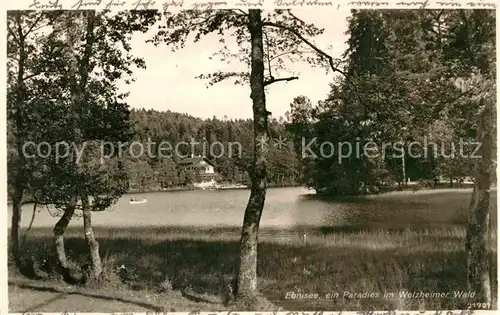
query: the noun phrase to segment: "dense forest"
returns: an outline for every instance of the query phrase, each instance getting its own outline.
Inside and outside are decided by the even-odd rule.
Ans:
[[[316,106],[305,96],[297,96],[291,105],[291,122],[287,129],[294,134],[296,148],[304,147],[303,139],[315,139],[302,162],[302,183],[333,195],[357,194],[369,191],[377,191],[383,186],[415,180],[426,186],[434,186],[438,179],[446,181],[452,186],[469,177],[474,177],[473,165],[479,160],[474,154],[478,148],[477,113],[485,104],[494,102],[494,47],[495,21],[490,11],[476,10],[470,16],[458,11],[377,11],[355,11],[348,21],[349,47],[343,55],[346,76],[332,84],[330,94]],[[334,152],[321,144],[332,141],[336,143],[349,142],[354,153],[349,155],[348,145],[341,148],[334,146]],[[321,156],[313,156],[322,149],[327,152]],[[359,156],[354,150],[356,145],[361,148]],[[368,149],[372,154],[364,153],[365,144]]]
[[[249,184],[253,145],[253,127],[251,119],[243,119],[233,120],[213,118],[205,120],[188,115],[169,111],[160,112],[155,110],[132,109],[130,115],[134,130],[134,141],[141,143],[145,148],[151,142],[151,152],[134,158],[129,156],[127,162],[131,188],[135,190],[155,190],[178,187],[189,187],[193,182],[193,176],[177,165],[178,161],[184,157],[192,155],[206,157],[214,166],[216,171],[219,175],[218,182],[225,183],[238,183]],[[269,152],[269,166],[268,178],[270,185],[279,186],[297,185],[299,176],[299,161],[292,144],[290,133],[286,131],[285,119],[281,117],[277,119],[270,119],[269,130],[271,139],[268,144]],[[174,150],[167,152],[160,152],[159,148],[162,142],[169,144]],[[277,145],[274,139],[283,141],[283,145]],[[175,152],[175,145],[184,144],[177,147],[179,152]]]

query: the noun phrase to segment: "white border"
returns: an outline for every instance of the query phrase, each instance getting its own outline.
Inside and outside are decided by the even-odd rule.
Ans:
[[[394,0],[345,0],[341,1],[337,0],[164,0],[160,1],[156,0],[120,0],[125,4],[119,9],[137,9],[137,2],[144,3],[148,2],[147,9],[161,9],[164,5],[168,5],[172,8],[177,7],[181,7],[185,9],[201,5],[206,5],[211,4],[213,8],[223,9],[234,8],[259,8],[263,9],[316,7],[336,9],[342,7],[356,9],[381,9],[385,8],[392,9],[419,9],[423,8],[432,9],[456,9],[460,8],[477,9],[496,9],[499,0]],[[80,3],[80,9],[95,9],[100,10],[104,9],[111,0],[8,0],[6,8],[8,10],[42,9],[44,5],[54,5],[58,8],[67,9],[76,9]],[[98,5],[86,3],[96,3],[101,1]],[[43,9],[51,9],[45,7]]]
[[[379,310],[377,311],[271,311],[255,312],[223,311],[212,312],[202,311],[180,312],[158,312],[154,311],[146,312],[124,312],[102,313],[80,313],[70,312],[48,313],[31,312],[23,313],[9,313],[9,315],[90,315],[98,314],[121,315],[185,315],[474,315],[497,314],[497,311],[456,310],[447,310],[411,311],[397,310],[389,311]]]
[[[8,279],[7,265],[7,221],[9,217],[7,209],[7,153],[6,110],[6,88],[7,80],[6,71],[7,49],[6,40],[0,40],[0,61],[0,71],[3,75],[0,75],[0,129],[0,175],[2,179],[0,182],[0,201],[5,210],[1,213],[3,217],[0,221],[0,308],[0,315],[8,312],[8,287],[7,283]],[[6,27],[6,11],[1,10],[0,15],[0,22],[4,26],[0,28],[1,38],[5,39],[7,38]]]
[[[285,8],[321,7],[327,9],[336,10],[341,7],[355,9],[435,9],[439,8],[450,9],[481,9],[496,9],[498,1],[492,0],[384,0],[375,1],[355,0],[350,1],[318,0],[235,0],[212,1],[194,0],[168,0],[158,1],[150,0],[149,9],[162,9],[165,4],[184,3],[180,6],[169,7],[174,9],[191,8],[203,4],[212,3],[213,7],[218,9],[233,8],[259,8],[264,9]],[[2,264],[0,268],[0,314],[8,314],[7,255],[7,223],[8,217],[7,204],[6,125],[6,90],[6,75],[1,75],[0,80],[0,103],[2,107],[0,111],[0,173],[4,180],[0,182],[0,199],[5,208],[3,215],[5,220],[0,219],[0,260]],[[203,311],[183,312],[168,312],[169,314],[182,315],[456,315],[477,314],[496,314],[498,311],[490,311],[476,310],[472,311],[452,310],[430,311],[410,311],[398,310],[396,311],[385,311],[353,312],[325,311],[321,312],[311,311],[257,312],[207,312]],[[79,2],[98,2],[89,0],[7,0],[5,10],[16,10],[37,9],[32,6],[35,2],[40,5],[57,4],[59,9],[74,9],[75,4]],[[102,314],[127,315],[131,314],[142,315],[160,315],[167,314],[167,312],[153,312],[139,313],[125,312],[103,313],[45,313],[32,312],[28,313],[10,313],[15,315],[36,314],[54,315],[69,314],[79,314],[83,315]],[[6,74],[6,41],[1,41],[0,59],[4,60],[0,65],[0,70]],[[0,34],[6,37],[6,11],[2,10],[0,14],[0,22],[3,26],[0,30]],[[80,9],[91,9],[102,10],[110,0],[103,0],[100,5],[87,5]],[[134,9],[138,0],[124,0],[125,4],[121,10]],[[500,39],[499,12],[496,11],[496,38],[497,46]],[[497,106],[497,139],[500,139],[500,128],[498,128],[498,104]],[[500,279],[500,269],[497,267],[497,279]],[[497,83],[500,77],[497,63]],[[280,3],[294,3],[294,5],[280,5]],[[500,53],[497,47],[497,59],[499,61]],[[500,148],[497,144],[497,158],[500,152]],[[500,171],[497,167],[497,178],[500,178]],[[322,5],[315,5],[311,3],[322,3]],[[496,300],[500,300],[500,291]],[[497,85],[497,100],[499,89]],[[497,228],[498,237],[500,232]]]

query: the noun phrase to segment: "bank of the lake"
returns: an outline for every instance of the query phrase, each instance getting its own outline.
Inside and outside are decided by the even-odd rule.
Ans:
[[[240,186],[229,184],[218,188],[216,187],[211,187],[204,189],[193,186],[182,186],[157,189],[142,190],[138,189],[132,189],[128,191],[126,195],[144,194],[164,192],[175,192],[204,190],[209,191],[232,190],[249,190],[251,186]],[[406,186],[396,186],[386,187],[377,193],[372,194],[376,195],[386,193],[404,191],[410,191],[414,192],[419,190],[426,191],[456,189],[472,189],[473,184],[471,183],[454,184],[452,188],[449,183],[438,183],[434,188],[422,187],[424,188],[418,187],[418,183],[414,182]],[[332,196],[328,194],[321,195],[319,194],[315,194],[319,199],[332,200],[338,200],[356,198],[363,198],[363,197],[371,194],[352,196]],[[304,186],[296,184],[291,185],[269,184],[267,188],[301,188]],[[10,205],[13,203],[9,196],[6,204]],[[26,199],[30,200],[31,196],[25,196]]]
[[[357,200],[333,202],[314,199],[308,190],[301,188],[271,188],[267,196],[259,237],[258,273],[260,291],[275,304],[289,310],[305,309],[310,310],[441,309],[461,309],[466,307],[466,300],[457,298],[435,299],[392,299],[381,297],[370,299],[326,298],[328,292],[362,292],[397,292],[404,290],[419,292],[466,291],[466,261],[464,245],[470,190],[459,189],[409,192],[393,192]],[[150,309],[154,306],[164,307],[168,310],[185,311],[193,307],[205,310],[225,310],[220,299],[221,275],[230,276],[237,261],[242,219],[249,194],[248,190],[214,192],[194,191],[148,194],[148,203],[133,206],[128,203],[130,195],[121,199],[113,210],[93,214],[93,223],[104,261],[114,266],[124,266],[133,277],[118,288],[85,292],[89,294],[124,298],[124,294],[135,298],[149,299]],[[36,216],[35,226],[28,236],[24,254],[43,258],[51,251],[52,227],[58,218],[44,217],[42,212]],[[35,285],[32,281],[10,274],[9,300],[16,301],[11,311],[22,311],[41,303],[38,291],[23,291],[15,283]],[[87,250],[83,236],[81,219],[74,219],[66,234],[66,247],[71,260],[79,264],[86,260]],[[493,265],[496,269],[496,229],[497,224],[496,193],[492,193],[492,235],[491,250]],[[72,304],[68,310],[81,312],[100,311],[98,301],[93,298],[85,302]],[[285,299],[287,292],[313,292],[321,295],[320,299]],[[62,306],[55,302],[41,307],[36,311],[55,312]],[[195,303],[181,294],[188,286],[195,296],[202,297]],[[143,311],[145,306],[131,303],[128,310]],[[121,311],[120,306],[106,305],[106,310]],[[23,216],[24,223],[31,214],[29,206]],[[164,293],[165,280],[171,285],[171,290]],[[44,286],[54,287],[51,282],[41,282]]]

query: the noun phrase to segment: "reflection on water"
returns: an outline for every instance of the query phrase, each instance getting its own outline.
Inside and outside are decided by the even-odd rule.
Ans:
[[[313,231],[324,233],[339,230],[347,231],[365,229],[394,229],[428,227],[463,224],[466,222],[466,217],[471,192],[462,190],[434,191],[429,193],[419,192],[394,193],[361,199],[355,199],[340,201],[322,201],[314,197],[309,190],[302,188],[274,188],[268,190],[261,226],[270,233],[281,234],[284,230]],[[168,192],[127,195],[120,199],[109,211],[93,213],[93,222],[94,226],[183,226],[241,226],[245,207],[249,197],[249,190],[230,190],[216,192],[202,191]],[[51,216],[47,210],[43,209],[35,218],[34,227],[51,227],[58,219]],[[23,207],[22,225],[27,227],[32,213],[32,204]],[[129,204],[130,197],[142,198],[147,196],[147,203],[139,204]],[[492,191],[492,200],[493,204],[492,219],[496,223],[496,191]],[[82,219],[73,219],[71,226],[82,226]]]

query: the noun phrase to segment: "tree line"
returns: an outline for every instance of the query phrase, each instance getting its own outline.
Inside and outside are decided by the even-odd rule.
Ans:
[[[252,119],[226,119],[228,117],[204,119],[170,111],[162,111],[139,109],[132,109],[130,117],[134,125],[134,135],[133,140],[145,145],[149,140],[151,151],[147,154],[143,154],[135,158],[128,156],[126,162],[132,189],[145,191],[188,186],[194,182],[193,175],[178,166],[178,162],[184,158],[192,156],[199,156],[207,158],[214,166],[218,175],[218,182],[250,184],[250,177],[253,141]],[[269,124],[270,137],[274,139],[283,139],[283,145],[277,146],[273,139],[269,141],[269,161],[270,165],[268,179],[271,185],[280,186],[286,186],[297,185],[299,176],[299,161],[291,140],[291,135],[286,129],[286,122],[284,118],[272,119]],[[161,142],[167,143],[172,150],[161,152]],[[183,144],[178,146],[176,151],[175,144]]]
[[[474,168],[478,154],[477,114],[485,102],[494,103],[494,21],[489,11],[480,10],[470,14],[459,11],[377,11],[357,11],[348,20],[349,45],[343,56],[347,76],[333,83],[329,95],[315,107],[306,96],[297,96],[291,104],[291,124],[287,127],[295,136],[296,148],[303,146],[302,138],[317,139],[311,146],[310,152],[318,152],[322,143],[333,140],[351,143],[352,147],[334,147],[335,152],[328,152],[320,157],[307,156],[302,159],[303,173],[301,182],[327,194],[344,195],[378,191],[391,183],[404,184],[410,179],[419,181],[425,186],[434,186],[438,178],[447,180],[451,187],[468,177],[474,177]],[[372,150],[372,157],[362,151],[365,145]],[[361,147],[360,157],[355,154],[354,145]],[[383,143],[392,144],[381,149]],[[350,149],[353,153],[346,157]]]

